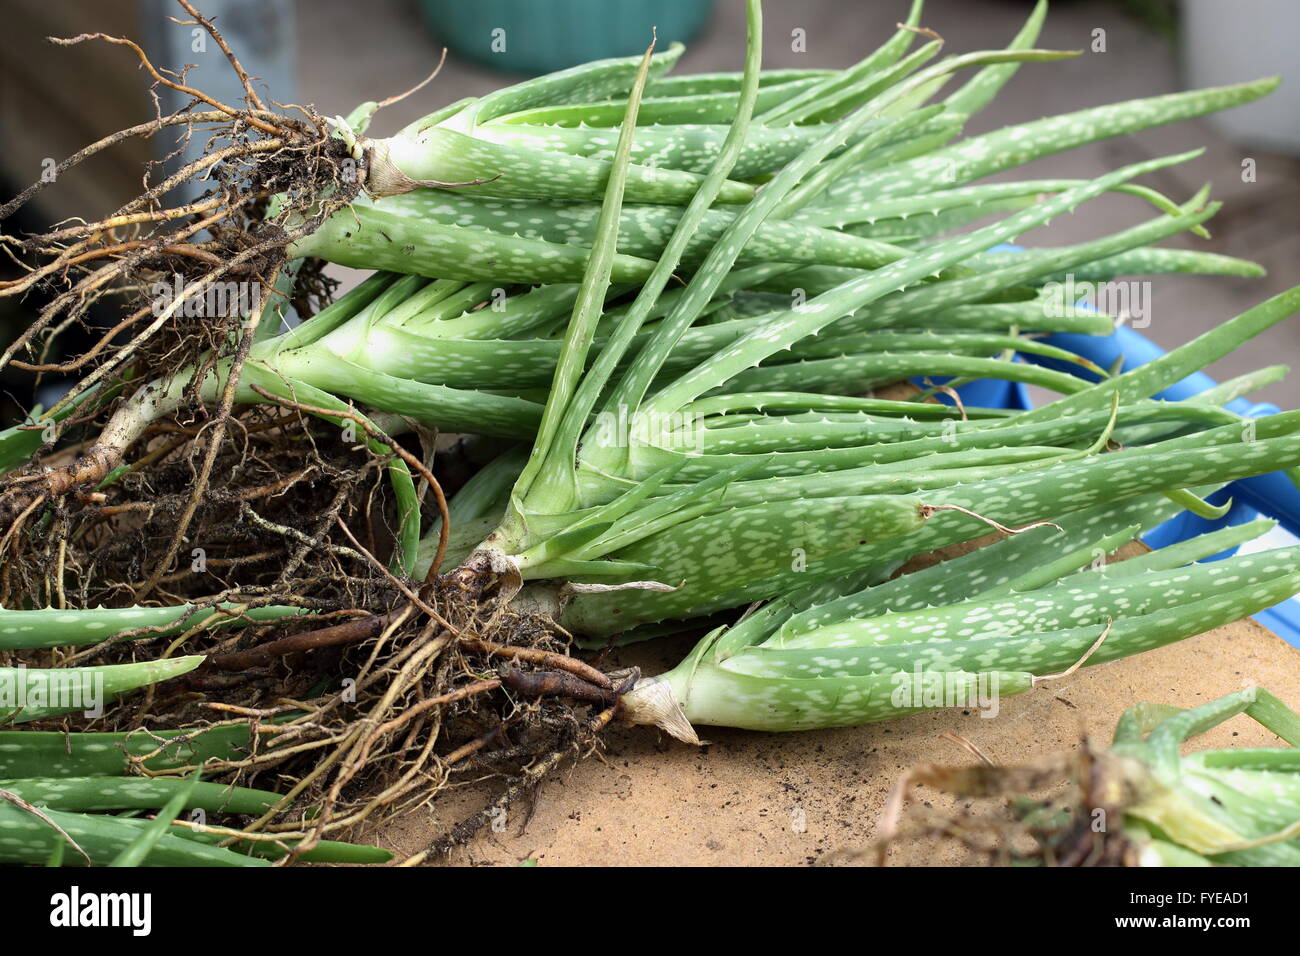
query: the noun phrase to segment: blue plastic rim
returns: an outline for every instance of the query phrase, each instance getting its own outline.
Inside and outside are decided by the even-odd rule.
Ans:
[[[645,51],[654,31],[661,51],[673,42],[687,42],[695,36],[711,17],[713,0],[468,0],[422,0],[421,8],[437,39],[461,56],[495,69],[528,74],[552,72],[593,60],[639,54]]]
[[[1149,531],[1142,540],[1154,549],[1223,527],[1241,524],[1262,516],[1276,520],[1279,526],[1259,540],[1275,546],[1300,543],[1300,491],[1286,474],[1277,472],[1233,482],[1208,499],[1217,505],[1232,500],[1230,511],[1218,520],[1207,520],[1185,511]],[[1042,340],[1088,359],[1103,369],[1131,370],[1163,355],[1164,350],[1129,327],[1121,327],[1109,336],[1055,333]],[[1022,383],[997,380],[983,380],[956,388],[963,402],[975,406],[1021,410],[1033,408],[1027,387]],[[1255,615],[1255,619],[1291,644],[1300,647],[1300,599],[1292,598]],[[1176,400],[1189,398],[1216,386],[1214,379],[1199,371],[1158,394],[1157,398]],[[1228,404],[1227,408],[1246,417],[1259,417],[1280,412],[1277,406],[1266,403],[1253,403],[1243,397]],[[1067,370],[1064,363],[1034,355],[1018,355],[1015,359]],[[1238,549],[1231,549],[1206,560],[1218,560],[1232,555]],[[1080,375],[1077,365],[1067,369]]]

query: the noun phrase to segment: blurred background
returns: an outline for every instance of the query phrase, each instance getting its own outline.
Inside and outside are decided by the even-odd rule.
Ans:
[[[1106,102],[1281,74],[1285,81],[1279,93],[1235,112],[1077,149],[1010,172],[1009,177],[1090,177],[1140,159],[1205,145],[1202,158],[1146,180],[1180,202],[1207,181],[1226,207],[1209,225],[1213,238],[1169,240],[1255,260],[1269,270],[1266,279],[1159,277],[1152,280],[1151,323],[1141,332],[1169,349],[1300,280],[1300,0],[1055,0],[1038,46],[1084,50],[1072,61],[1024,66],[995,102],[967,126],[967,134]],[[514,79],[599,57],[640,52],[655,24],[661,41],[682,40],[688,47],[676,73],[740,69],[745,36],[743,0],[209,0],[201,4],[273,100],[314,104],[325,115],[345,114],[360,102],[400,94],[427,76],[445,45],[449,50],[446,67],[424,90],[378,113],[371,135],[386,135],[446,102],[488,91]],[[43,38],[98,31],[137,38],[157,63],[175,68],[194,63],[190,82],[228,100],[239,96],[220,51],[197,40],[193,27],[169,19],[183,14],[171,0],[6,0],[5,28],[0,37],[0,194],[6,199],[84,144],[154,115],[147,79],[128,50],[99,43],[57,48]],[[765,9],[765,67],[845,67],[887,37],[907,11],[908,0],[769,0]],[[70,173],[4,228],[12,233],[71,216],[100,216],[139,192],[143,164],[171,152],[177,144],[133,140]],[[928,0],[923,24],[944,36],[949,53],[1006,45],[1033,7],[1029,0]],[[1148,211],[1130,197],[1104,197],[1024,238],[1028,244],[1064,244],[1144,219]],[[1293,319],[1209,370],[1221,378],[1300,356],[1300,324]],[[0,421],[31,402],[30,384],[11,378],[0,381]],[[0,300],[0,344],[9,340],[38,303]],[[1257,397],[1300,408],[1300,372]]]

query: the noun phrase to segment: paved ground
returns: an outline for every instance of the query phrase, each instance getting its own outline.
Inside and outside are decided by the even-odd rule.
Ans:
[[[1211,226],[1212,240],[1191,240],[1201,248],[1254,259],[1270,270],[1263,280],[1161,276],[1153,282],[1150,336],[1167,349],[1300,280],[1300,161],[1227,142],[1206,123],[1193,122],[1083,148],[1034,164],[1030,174],[1088,177],[1139,159],[1206,145],[1206,156],[1150,180],[1175,198],[1186,197],[1207,181],[1227,206]],[[1039,45],[1088,49],[1096,28],[1106,30],[1106,53],[1088,53],[1070,62],[1024,67],[997,102],[968,126],[972,133],[1053,113],[1186,87],[1172,43],[1145,30],[1108,2],[1057,2]],[[346,0],[312,0],[309,16],[300,16],[300,95],[333,112],[410,87],[426,74],[441,45],[421,21],[415,5],[401,0],[370,0],[363,9]],[[905,0],[803,0],[765,4],[765,61],[768,66],[847,66],[885,37],[905,12]],[[953,51],[1001,45],[1015,33],[1031,4],[1012,0],[929,0],[924,23],[943,34]],[[389,108],[376,122],[376,131],[388,132],[447,102],[500,86],[502,75],[452,57],[441,75],[417,97]],[[743,0],[719,0],[710,27],[689,48],[678,70],[689,72],[738,68],[743,54]],[[1134,200],[1099,199],[1025,240],[1045,244],[1071,242],[1146,216],[1146,209]],[[1300,327],[1294,321],[1247,346],[1211,370],[1223,377],[1292,358],[1300,345]],[[1300,375],[1260,394],[1288,407],[1300,407]],[[1257,181],[1243,183],[1240,164],[1245,156],[1256,160]],[[791,51],[791,30],[806,30],[807,52]]]

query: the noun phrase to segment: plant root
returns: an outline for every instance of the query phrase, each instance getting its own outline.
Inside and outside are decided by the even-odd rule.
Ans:
[[[864,860],[878,866],[886,865],[892,851],[903,860],[923,846],[927,852],[945,843],[965,852],[967,862],[986,865],[1031,865],[1077,867],[1134,865],[1134,850],[1119,824],[1135,793],[1122,759],[1095,749],[1085,736],[1076,752],[1059,754],[1025,766],[999,766],[967,741],[956,741],[982,761],[974,767],[952,767],[922,763],[905,772],[891,789],[872,845],[865,850],[841,852],[826,858],[828,863]],[[930,805],[907,807],[909,795],[916,785],[926,785],[961,800],[960,806],[944,810]]]

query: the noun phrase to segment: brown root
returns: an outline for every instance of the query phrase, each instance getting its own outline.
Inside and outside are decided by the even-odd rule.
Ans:
[[[209,655],[201,669],[118,704],[95,729],[198,727],[242,717],[255,727],[246,756],[208,764],[212,778],[284,793],[283,801],[260,819],[228,821],[248,839],[298,841],[288,864],[321,839],[365,838],[396,815],[437,803],[440,793],[472,782],[487,789],[485,808],[451,829],[421,860],[432,864],[479,830],[494,806],[533,794],[539,781],[565,761],[592,752],[634,679],[616,678],[568,656],[568,637],[547,619],[503,607],[490,574],[454,569],[425,582],[399,578],[374,557],[391,552],[396,531],[385,518],[395,512],[382,457],[344,441],[339,429],[300,410],[267,405],[235,413],[208,469],[209,432],[178,419],[159,422],[145,438],[146,461],[97,494],[49,503],[56,520],[41,528],[29,521],[10,542],[6,599],[77,607],[130,605],[152,579],[155,599],[208,607],[227,600],[242,609],[294,603],[313,614],[231,630],[201,626],[165,639],[148,627],[77,652],[35,651],[11,655],[30,664],[107,663],[185,653]],[[185,547],[201,546],[207,568],[196,572],[186,551],[170,563],[178,520],[189,512],[191,520]],[[421,465],[428,486],[441,491],[439,460]],[[196,473],[206,468],[211,479],[191,510]],[[81,729],[76,718],[49,720],[50,728]],[[427,520],[442,513],[442,505],[429,493]]]
[[[28,238],[0,234],[0,245],[21,272],[16,278],[0,280],[0,297],[22,296],[41,289],[49,299],[23,333],[0,354],[0,371],[9,366],[38,374],[84,372],[74,391],[44,414],[42,424],[56,441],[73,425],[64,416],[72,399],[93,393],[86,406],[92,414],[103,412],[113,392],[129,394],[142,381],[163,379],[196,365],[209,370],[219,358],[231,358],[235,366],[211,434],[211,448],[219,445],[230,417],[229,401],[259,315],[193,306],[233,281],[259,291],[256,302],[270,304],[288,246],[356,198],[365,179],[364,165],[334,133],[326,119],[308,108],[293,116],[267,109],[217,27],[185,0],[177,2],[213,38],[240,79],[245,101],[229,105],[188,84],[184,75],[157,68],[135,41],[99,33],[52,41],[63,46],[99,41],[128,48],[154,83],[188,96],[189,102],[175,112],[115,133],[73,155],[55,168],[62,172],[127,139],[176,132],[180,147],[206,136],[203,154],[155,183],[146,178],[144,192],[98,221],[63,224]],[[37,501],[49,501],[100,482],[121,462],[139,430],[109,428],[88,452],[73,462],[9,477],[0,485],[0,525],[8,525]],[[80,325],[99,340],[72,359],[52,360],[61,334]],[[106,332],[89,327],[89,311],[99,303],[111,303],[125,316]],[[0,221],[17,211],[56,177],[44,177],[0,208]],[[185,183],[203,183],[200,197],[169,207],[164,197]],[[182,517],[178,543],[188,519]],[[131,370],[148,372],[132,379]]]

